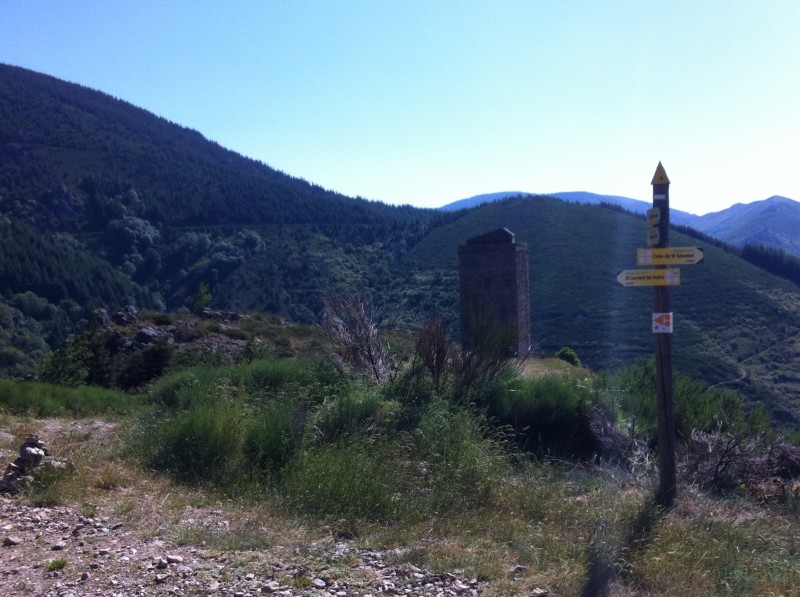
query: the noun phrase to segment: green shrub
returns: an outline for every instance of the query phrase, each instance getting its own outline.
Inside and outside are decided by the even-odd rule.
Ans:
[[[295,356],[295,352],[292,347],[289,338],[282,337],[274,339],[274,343],[276,356],[287,359]]]
[[[156,404],[172,409],[188,409],[204,401],[207,397],[211,388],[217,385],[221,380],[226,378],[227,370],[223,368],[205,367],[196,367],[169,374],[155,381],[149,393],[150,400]]]
[[[151,434],[152,449],[149,460],[152,467],[161,470],[167,470],[178,480],[192,482],[206,482],[218,484],[234,484],[240,478],[243,450],[245,411],[230,398],[221,397],[215,401],[209,400],[196,406],[192,409],[179,412],[165,422]]]
[[[232,339],[241,340],[247,341],[251,339],[251,334],[247,331],[236,328],[224,328],[222,331],[225,336]]]
[[[679,437],[688,438],[694,428],[703,431],[750,432],[765,431],[768,425],[762,410],[756,409],[748,416],[742,398],[734,391],[722,389],[712,389],[678,372],[673,372],[673,397],[676,433]],[[657,424],[655,362],[653,358],[638,361],[606,376],[604,389],[610,404],[617,413],[628,420],[636,436],[648,439],[656,436]]]
[[[61,570],[66,567],[67,563],[68,563],[66,559],[57,559],[49,562],[47,566],[47,570],[52,572],[53,571]]]
[[[310,422],[314,434],[318,440],[327,443],[333,443],[343,436],[350,434],[362,434],[379,433],[392,427],[397,416],[397,403],[384,400],[377,391],[364,388],[359,391],[355,390],[325,402],[318,407],[312,416]]]
[[[385,397],[390,400],[394,400],[408,407],[419,408],[431,402],[436,394],[435,386],[431,377],[427,374],[426,367],[421,361],[415,360],[401,367],[393,380],[383,385],[383,392]]]
[[[308,362],[291,361],[272,359],[262,359],[242,366],[241,372],[246,382],[247,388],[251,393],[270,392],[290,384],[309,385],[314,382],[314,374],[313,367]]]
[[[251,418],[250,425],[244,436],[243,451],[247,464],[257,479],[267,479],[275,474],[280,473],[294,455],[301,439],[302,430],[296,423],[298,405],[293,406],[284,402],[272,402],[263,407]]]
[[[49,352],[36,366],[38,375],[43,381],[70,386],[75,386],[84,384],[89,373],[87,363],[91,354],[84,338],[79,341],[70,342],[61,350],[54,352]]]
[[[150,400],[157,406],[157,412],[141,422],[142,433],[149,438],[149,446],[140,446],[148,455],[146,459],[152,464],[162,463],[175,477],[188,482],[208,481],[212,483],[243,483],[250,479],[260,484],[280,474],[302,443],[308,410],[327,393],[330,404],[337,404],[339,400],[338,390],[321,384],[318,380],[326,375],[324,369],[307,362],[291,362],[268,359],[237,366],[217,368],[197,367],[173,373],[155,381],[150,393]],[[361,421],[351,408],[340,417]],[[336,424],[331,422],[325,429],[336,429]]]
[[[474,407],[484,412],[505,392],[509,383],[518,378],[517,373],[513,365],[509,365],[492,376],[483,376],[474,380],[467,388],[457,383],[451,387],[448,397],[453,404]]]
[[[221,323],[217,321],[212,320],[207,322],[203,325],[202,329],[204,329],[207,334],[217,334],[222,333],[223,327]]]
[[[673,391],[675,404],[676,432],[683,438],[688,438],[693,429],[711,432],[717,430],[728,433],[743,434],[756,434],[766,432],[770,426],[762,405],[757,406],[748,416],[744,401],[739,394],[732,390],[717,388],[709,389],[703,384],[678,374],[675,378]]]
[[[129,389],[136,388],[161,376],[169,365],[175,350],[164,341],[158,341],[142,350],[134,353],[119,375],[117,382],[122,389]]]
[[[400,368],[395,379],[382,385],[382,392],[385,400],[398,403],[399,407],[397,422],[398,428],[406,430],[415,428],[420,420],[424,407],[434,400],[436,392],[433,380],[427,374],[425,366],[419,361],[415,360]]]
[[[443,401],[436,401],[426,409],[413,436],[413,450],[410,461],[421,468],[412,479],[415,489],[410,496],[411,507],[423,513],[435,513],[444,510],[453,511],[464,510],[487,504],[500,479],[509,470],[502,442],[492,435],[490,428],[482,419],[463,409],[453,409]]]
[[[145,311],[141,313],[141,319],[147,319],[153,322],[154,324],[167,326],[168,325],[172,325],[174,321],[174,317],[171,313],[152,311]]]
[[[202,313],[205,308],[209,305],[213,298],[206,283],[202,281],[192,302],[192,312],[198,315]]]
[[[591,388],[575,380],[554,376],[537,379],[515,378],[504,385],[493,397],[487,411],[499,425],[507,425],[513,428],[518,444],[526,450],[573,456],[590,456],[595,449],[593,437],[588,426],[588,415],[593,403],[593,393]]]
[[[554,356],[559,359],[576,366],[581,366],[581,362],[576,352],[572,348],[568,347],[563,347],[557,351]]]

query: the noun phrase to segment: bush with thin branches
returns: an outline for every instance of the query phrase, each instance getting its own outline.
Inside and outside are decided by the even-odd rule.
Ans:
[[[371,380],[376,383],[381,383],[391,378],[395,368],[386,344],[379,336],[377,320],[379,314],[370,297],[365,294],[338,296],[329,300],[323,315],[323,325],[336,349],[340,364],[348,367],[357,375]]]

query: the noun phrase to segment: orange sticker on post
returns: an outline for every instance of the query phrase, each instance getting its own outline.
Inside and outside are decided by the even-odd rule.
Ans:
[[[652,333],[673,333],[673,312],[668,312],[666,313],[652,313]]]

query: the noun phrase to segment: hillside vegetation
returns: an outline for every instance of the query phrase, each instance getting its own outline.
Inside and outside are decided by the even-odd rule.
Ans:
[[[0,66],[0,375],[21,377],[33,373],[36,361],[86,327],[95,306],[114,311],[128,303],[150,310],[190,311],[202,287],[207,290],[213,308],[274,314],[299,323],[316,324],[330,298],[364,290],[394,323],[416,329],[435,317],[449,324],[452,339],[458,339],[456,248],[469,238],[504,225],[530,246],[533,336],[536,350],[548,354],[569,346],[591,368],[611,370],[652,354],[650,289],[621,287],[615,279],[620,270],[635,267],[635,249],[644,244],[644,224],[637,216],[604,207],[577,205],[548,198],[513,198],[470,210],[445,213],[345,197],[229,151],[193,132],[110,96],[20,68]],[[677,366],[692,377],[739,391],[753,403],[762,402],[780,422],[795,426],[800,418],[797,335],[800,306],[797,286],[709,243],[704,245],[704,264],[683,268],[683,285],[672,292],[676,320],[674,347]],[[791,278],[792,262],[757,250],[752,260]],[[694,246],[699,239],[673,232],[672,244]]]
[[[362,286],[379,290],[389,286],[389,266],[443,216],[435,212],[345,197],[231,152],[193,132],[107,95],[20,68],[0,64],[0,221],[12,227],[3,240],[9,251],[0,264],[2,299],[11,320],[33,317],[15,306],[13,296],[29,290],[71,324],[68,331],[76,331],[99,301],[112,310],[129,301],[137,306],[176,309],[189,307],[201,284],[206,283],[215,299],[214,306],[268,311],[308,323],[316,321],[327,296]],[[24,342],[12,338],[1,366],[6,373],[29,370]],[[68,248],[60,252],[51,239],[55,232]],[[60,302],[68,298],[81,307],[71,310]],[[64,336],[59,330],[50,345],[57,346]],[[46,320],[33,316],[35,324],[48,328]],[[17,247],[24,247],[25,259],[19,257]],[[95,279],[90,288],[83,278]],[[94,272],[102,263],[107,271]]]
[[[130,396],[114,391],[6,381],[0,384],[0,427],[44,433],[56,427],[46,416],[108,418],[120,425],[117,434],[97,442],[90,433],[45,439],[53,451],[71,466],[41,471],[21,497],[28,504],[74,508],[88,521],[113,515],[133,535],[181,548],[195,559],[187,577],[209,580],[201,560],[236,570],[244,557],[265,577],[278,554],[304,554],[304,566],[273,573],[288,595],[323,594],[310,584],[317,577],[353,596],[386,588],[353,562],[330,555],[354,547],[375,552],[411,578],[450,573],[467,579],[487,597],[544,595],[651,595],[748,594],[789,594],[798,581],[797,514],[800,503],[792,482],[800,476],[800,450],[769,433],[764,417],[746,413],[743,401],[733,393],[676,375],[676,419],[681,458],[679,498],[675,509],[663,510],[654,503],[654,371],[651,363],[640,361],[610,376],[574,366],[536,363],[535,376],[519,374],[518,363],[487,353],[475,360],[446,341],[440,326],[429,325],[417,336],[413,352],[392,355],[387,380],[377,382],[347,346],[338,346],[341,358],[287,359],[253,353],[232,364],[178,366],[155,381],[144,395]],[[94,546],[96,539],[70,536],[60,566],[73,576],[85,550],[70,547],[80,539]],[[110,584],[109,571],[126,566],[121,558],[94,568],[82,582]],[[139,587],[163,584],[145,565],[134,567]],[[421,584],[415,594],[432,594]],[[373,341],[385,347],[381,333]]]

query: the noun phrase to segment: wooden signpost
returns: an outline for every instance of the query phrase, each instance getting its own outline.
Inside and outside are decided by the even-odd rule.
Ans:
[[[660,161],[651,184],[653,188],[653,207],[647,211],[647,248],[637,249],[637,265],[657,268],[644,270],[625,270],[617,276],[617,281],[624,286],[651,286],[655,288],[655,307],[652,316],[652,330],[656,339],[656,378],[658,426],[659,468],[659,486],[657,492],[657,500],[664,508],[672,508],[677,494],[676,459],[676,438],[674,418],[673,383],[671,344],[674,318],[670,308],[669,286],[679,286],[681,282],[680,269],[666,267],[670,265],[689,265],[700,263],[703,258],[703,249],[691,247],[669,248],[669,188],[670,182]]]
[[[672,333],[655,333],[656,349],[655,353],[658,427],[659,485],[657,492],[657,501],[666,508],[672,508],[677,495],[676,454],[676,436],[674,418],[673,382],[671,345]],[[661,249],[668,247],[670,215],[669,210],[669,179],[660,161],[651,183],[653,187],[653,208],[659,208],[660,216],[657,224],[659,241],[654,246]],[[656,286],[655,291],[655,305],[654,312],[661,315],[671,314],[669,290],[668,286]],[[668,329],[672,331],[672,320]]]

